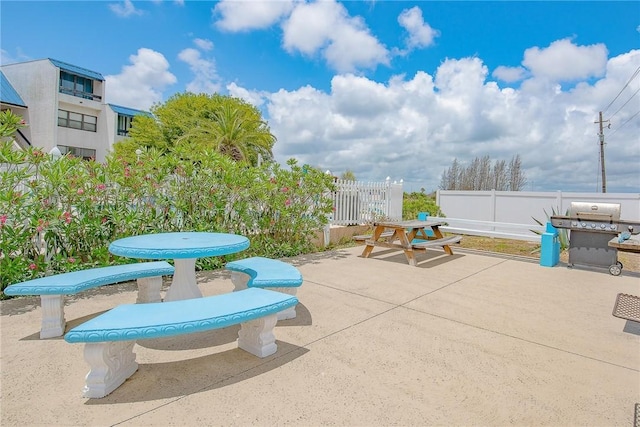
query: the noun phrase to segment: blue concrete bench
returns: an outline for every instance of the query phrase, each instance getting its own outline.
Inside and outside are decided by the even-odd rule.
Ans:
[[[3,291],[7,295],[13,296],[22,295],[41,295],[42,318],[40,338],[47,338],[61,336],[64,332],[66,323],[64,315],[64,295],[72,295],[91,288],[137,279],[138,287],[138,297],[137,302],[159,302],[163,275],[172,275],[175,268],[165,261],[157,261],[95,268],[48,276],[10,285]]]
[[[84,358],[91,367],[86,379],[83,395],[90,398],[101,398],[112,392],[137,370],[138,366],[133,348],[136,340],[174,336],[205,331],[240,324],[241,328],[238,335],[238,347],[261,358],[274,354],[278,350],[273,332],[277,321],[277,313],[296,304],[299,300],[288,295],[268,290],[254,288],[220,295],[160,303],[120,305],[70,330],[64,337],[68,343],[85,343]]]
[[[282,261],[261,257],[253,257],[227,263],[225,268],[231,272],[231,280],[235,287],[234,291],[250,288],[266,288],[291,295],[296,297],[297,288],[301,286],[303,282],[302,276],[298,269],[291,265]],[[295,306],[294,306],[278,314],[278,320],[292,319],[296,317]]]

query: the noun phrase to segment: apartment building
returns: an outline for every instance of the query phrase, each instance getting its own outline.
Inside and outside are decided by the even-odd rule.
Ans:
[[[41,147],[46,153],[57,147],[62,154],[70,153],[78,157],[95,159],[103,162],[114,143],[126,137],[134,117],[140,114],[150,115],[150,113],[104,102],[106,88],[105,79],[100,73],[60,61],[48,58],[39,60],[11,64],[2,66],[2,91],[0,95],[1,109],[8,108],[25,119],[28,125],[16,138],[21,147],[31,146]]]

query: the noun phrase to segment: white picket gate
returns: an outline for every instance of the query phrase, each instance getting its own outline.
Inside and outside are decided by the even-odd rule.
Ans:
[[[382,182],[365,182],[336,179],[336,191],[332,193],[334,208],[333,218],[331,220],[331,225],[352,225],[368,223],[378,219],[402,219],[402,204],[403,194],[402,183],[393,183],[389,180]]]

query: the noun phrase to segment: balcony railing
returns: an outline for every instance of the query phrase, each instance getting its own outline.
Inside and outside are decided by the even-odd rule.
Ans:
[[[58,92],[90,100],[101,101],[101,96],[91,93],[69,89],[68,88],[60,87]]]

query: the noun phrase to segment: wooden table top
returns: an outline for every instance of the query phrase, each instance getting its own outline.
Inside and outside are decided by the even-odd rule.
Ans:
[[[374,226],[382,226],[390,228],[424,228],[444,225],[444,222],[438,221],[432,221],[408,220],[403,221],[377,222],[374,223]]]

